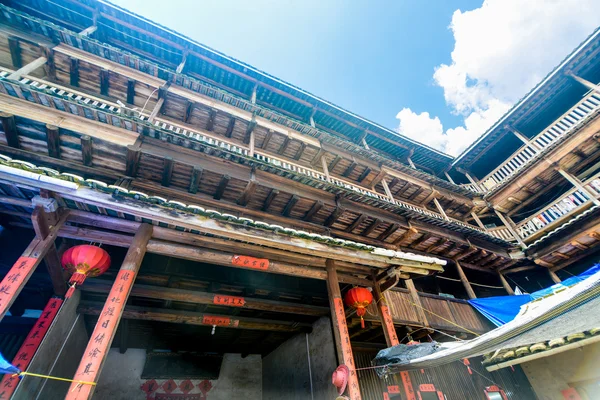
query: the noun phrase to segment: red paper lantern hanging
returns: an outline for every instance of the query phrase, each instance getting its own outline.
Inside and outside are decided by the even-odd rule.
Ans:
[[[358,287],[354,287],[347,292],[344,298],[344,301],[347,306],[355,308],[357,314],[361,319],[361,327],[364,328],[364,321],[363,317],[366,312],[366,308],[371,304],[373,300],[373,296],[371,292],[365,288]]]
[[[62,257],[61,263],[64,270],[68,271],[72,275],[69,281],[70,287],[64,298],[70,298],[75,290],[76,285],[81,285],[87,277],[95,277],[100,275],[107,271],[110,265],[110,257],[106,251],[100,247],[89,245],[78,245],[66,250]]]

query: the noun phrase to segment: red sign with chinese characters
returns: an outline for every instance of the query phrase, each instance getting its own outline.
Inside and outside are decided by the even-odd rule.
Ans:
[[[267,259],[256,258],[247,256],[237,255],[232,256],[232,265],[238,266],[246,268],[262,270],[267,270],[269,267],[269,260]]]
[[[205,315],[204,317],[203,315],[203,324],[209,325],[224,326],[230,326],[237,327],[239,324],[239,320],[232,320],[228,317],[220,316],[209,316]]]
[[[38,259],[34,257],[25,257],[21,256],[14,264],[0,284],[0,316],[4,316],[10,306],[18,294],[22,289],[33,272],[37,264]]]
[[[221,295],[214,295],[213,300],[213,304],[217,305],[221,305],[235,307],[243,307],[245,304],[245,299],[242,297],[231,296]]]
[[[23,343],[13,361],[12,364],[20,370],[25,371],[32,359],[59,310],[64,300],[57,298],[51,298],[44,309]],[[19,382],[19,378],[6,373],[0,384],[0,399],[9,399],[15,390]]]
[[[388,386],[388,392],[391,394],[398,394],[400,393],[400,389],[398,385],[394,385],[392,386]]]
[[[334,312],[338,323],[341,345],[343,356],[343,362],[348,368],[350,372],[348,379],[348,392],[351,400],[356,400],[361,398],[358,382],[349,335],[346,322],[345,311],[343,302],[341,298],[336,297],[333,299],[334,305]]]

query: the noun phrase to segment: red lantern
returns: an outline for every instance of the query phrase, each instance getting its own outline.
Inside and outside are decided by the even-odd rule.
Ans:
[[[89,245],[78,245],[66,250],[62,257],[61,261],[63,269],[72,274],[69,281],[70,287],[64,298],[70,298],[75,290],[76,285],[81,285],[87,277],[95,277],[100,275],[107,271],[110,265],[110,257],[106,251],[100,247]]]
[[[366,312],[366,308],[371,304],[373,300],[373,296],[371,292],[365,288],[358,287],[354,287],[347,292],[344,298],[344,301],[347,306],[355,308],[357,314],[361,319],[361,327],[364,328],[364,321],[363,317]]]

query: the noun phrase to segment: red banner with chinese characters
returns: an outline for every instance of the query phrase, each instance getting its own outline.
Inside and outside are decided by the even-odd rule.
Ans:
[[[391,385],[393,386],[388,386],[388,393],[393,394],[398,394],[400,393],[400,389],[398,385]]]
[[[213,296],[213,304],[234,307],[243,307],[245,304],[245,299],[242,297],[219,295],[218,294]]]
[[[337,297],[333,299],[335,316],[337,320],[338,324],[341,342],[341,347],[343,355],[343,360],[341,360],[348,368],[350,372],[350,375],[348,379],[348,392],[351,400],[361,399],[361,396],[358,384],[358,380],[356,372],[350,340],[346,322],[343,300]]]
[[[0,283],[0,318],[4,316],[8,309],[31,275],[38,263],[38,259],[34,257],[24,257],[22,256],[16,261],[11,269]]]
[[[22,371],[26,371],[28,366],[40,345],[44,337],[57,314],[64,300],[57,298],[51,298],[44,309],[23,343],[12,362],[13,365]],[[19,382],[19,378],[6,373],[0,384],[0,399],[9,399],[14,392]]]
[[[121,269],[117,275],[110,292],[98,319],[74,378],[75,381],[83,381],[87,382],[96,380],[100,372],[104,355],[108,352],[126,303],[127,299],[135,278],[135,273],[129,270]],[[91,389],[91,385],[87,384],[80,384],[73,382],[66,398],[73,399],[88,399]]]
[[[202,323],[208,325],[224,326],[237,327],[239,324],[239,320],[232,320],[228,317],[220,316],[211,316],[205,315],[204,314]]]
[[[232,265],[238,266],[246,268],[261,270],[267,270],[269,267],[269,259],[264,259],[246,256],[238,255],[234,255],[231,260]]]

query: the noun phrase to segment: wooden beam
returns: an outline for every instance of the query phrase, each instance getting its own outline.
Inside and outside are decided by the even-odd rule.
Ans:
[[[498,272],[498,276],[500,280],[502,285],[509,295],[513,295],[515,294],[514,291],[502,273]]]
[[[360,214],[353,222],[345,231],[347,232],[351,232],[359,226],[367,217],[367,215],[365,214]]]
[[[371,171],[372,170],[368,167],[366,167],[358,178],[357,181],[360,183],[362,183],[370,173]]]
[[[470,299],[474,299],[477,298],[468,279],[465,274],[459,262],[455,260],[455,264],[458,274],[463,285]]]
[[[334,169],[342,158],[338,155],[335,156],[335,157],[328,166],[328,171],[333,171]]]
[[[166,187],[170,186],[173,170],[173,165],[174,163],[172,158],[170,157],[165,157],[163,160],[163,170],[162,174],[161,185]]]
[[[373,189],[384,179],[387,174],[385,170],[381,169],[378,173],[371,181],[368,185]]]
[[[90,167],[93,166],[93,142],[91,137],[86,135],[81,135],[80,141],[82,152],[82,163],[86,166]]]
[[[202,178],[203,170],[203,169],[199,167],[193,167],[192,174],[190,180],[190,184],[188,190],[189,193],[196,194],[198,190]]]
[[[303,323],[295,321],[283,320],[273,320],[258,318],[242,317],[202,313],[169,309],[130,306],[126,306],[123,311],[122,318],[126,319],[154,321],[192,325],[201,325],[208,326],[217,325],[219,329],[243,329],[288,332],[310,331],[312,325],[309,323]],[[77,309],[78,313],[86,315],[102,315],[102,310],[99,303],[86,302],[82,302]],[[79,399],[82,397],[72,397],[73,400]],[[72,400],[68,396],[67,400]]]
[[[46,124],[46,136],[48,155],[51,157],[59,159],[61,158],[60,141],[59,136],[59,129],[57,126]]]
[[[336,206],[333,211],[327,219],[324,224],[324,226],[329,227],[331,227],[337,220],[345,211],[345,208],[341,206]]]
[[[193,112],[195,105],[195,103],[193,101],[189,100],[186,101],[186,106],[184,112],[183,118],[183,122],[187,124],[188,123]]]
[[[522,249],[524,249],[527,247],[516,230],[514,224],[510,218],[511,217],[505,216],[499,211],[495,209],[494,210],[494,211],[498,217],[503,223],[510,232],[514,238],[519,244]]]
[[[135,284],[132,289],[130,296],[136,297],[183,302],[197,304],[214,305],[224,307],[284,313],[317,316],[324,316],[329,314],[329,308],[302,304],[285,301],[276,301],[259,298],[232,296],[193,290],[188,290],[155,286]],[[110,289],[110,284],[102,280],[95,279],[91,279],[84,284],[81,289],[85,292],[107,294]]]
[[[274,133],[275,132],[271,129],[268,129],[264,139],[262,143],[261,147],[263,150],[267,148],[270,141]]]
[[[247,205],[256,191],[257,183],[255,179],[251,179],[247,184],[244,190],[240,196],[237,201],[238,204],[242,206],[247,206]]]
[[[320,210],[324,205],[325,204],[321,201],[316,201],[311,207],[304,217],[304,221],[310,222],[312,219]]]
[[[215,119],[217,115],[217,111],[213,109],[210,109],[209,111],[209,115],[207,123],[205,129],[210,132],[213,131]]]
[[[378,226],[381,222],[381,220],[376,218],[372,222],[362,233],[363,236],[369,236]]]
[[[262,211],[268,211],[273,201],[279,194],[280,193],[278,189],[271,189],[271,190],[267,196],[263,204]]]
[[[405,232],[397,239],[393,242],[393,245],[398,246],[402,243],[406,242],[412,239],[413,238],[419,233],[418,230],[413,227],[409,227],[406,232]]]
[[[250,121],[248,123],[244,138],[244,143],[246,144],[250,143],[250,138],[257,124],[257,123],[254,116],[253,115],[253,119]]]
[[[291,213],[293,208],[299,200],[299,196],[293,194],[286,205],[283,210],[282,213],[283,216],[289,217]]]
[[[327,283],[330,307],[337,354],[339,362],[347,366],[350,372],[348,379],[348,392],[351,400],[361,400],[361,395],[351,347],[344,309],[344,305],[341,294],[335,263],[333,260],[327,260],[326,266],[327,276]]]
[[[14,80],[18,80],[24,75],[28,75],[46,64],[48,60],[46,57],[39,57],[28,64],[13,72],[5,78],[7,79]]]
[[[100,94],[104,96],[108,96],[109,94],[109,87],[110,83],[109,72],[107,69],[101,69],[100,72]]]
[[[163,107],[166,100],[167,90],[168,92],[168,86],[164,86],[160,88],[159,87],[158,95],[158,99],[151,112],[147,120],[149,122],[153,122],[156,117],[161,111]]]
[[[548,273],[552,281],[556,284],[561,283],[562,281],[555,272],[550,269],[548,269]]]
[[[600,206],[600,199],[599,199],[585,187],[585,185],[576,177],[560,168],[556,170],[567,180],[580,191],[587,195],[590,200],[597,206]]]
[[[64,224],[69,212],[65,212],[58,222],[48,229],[47,236],[43,239],[37,236],[33,239],[5,276],[0,283],[0,320],[2,319],[26,284],[37,267],[49,250],[54,244],[59,228]]]
[[[23,66],[22,61],[21,51],[19,38],[13,36],[9,36],[7,40],[8,40],[8,45],[12,63],[13,67],[18,69]]]
[[[423,233],[421,237],[409,245],[412,247],[417,247],[431,238],[432,234],[426,232],[424,233]]]
[[[300,160],[307,146],[306,143],[302,142],[301,142],[299,147],[294,157],[293,157],[296,161]]]
[[[62,296],[67,292],[67,286],[64,278],[63,271],[56,247],[54,244],[50,245],[44,258],[44,262],[45,264],[51,279],[55,295]],[[43,207],[39,206],[35,208],[31,217],[33,227],[37,237],[43,240],[47,238],[51,231],[51,224],[55,223],[56,218],[58,218],[56,214],[52,216],[45,212]]]
[[[434,197],[433,200],[434,203],[439,212],[445,219],[449,221],[450,220],[448,216],[446,214],[444,210],[439,202],[437,198]]]
[[[137,174],[141,152],[140,146],[132,145],[127,146],[126,163],[126,175],[130,177],[135,178]]]
[[[346,169],[342,175],[344,177],[349,177],[350,175],[354,170],[358,164],[354,161],[351,162],[351,163]]]
[[[20,148],[18,134],[14,116],[8,113],[0,112],[0,118],[7,142],[10,147],[16,148]]]
[[[98,307],[99,318],[85,350],[81,361],[73,379],[77,381],[97,382],[109,351],[131,290],[146,250],[148,242],[152,234],[152,225],[141,224],[125,257],[105,303],[102,308]],[[65,398],[71,400],[91,399],[96,385],[84,385],[73,382]]]
[[[387,182],[384,178],[382,181],[381,179],[381,183],[385,193],[388,197],[390,201],[394,202],[395,200],[393,195],[389,187],[388,186]]]
[[[329,167],[326,161],[326,157],[323,155],[321,155],[321,159],[320,157],[322,169],[324,174],[327,181],[330,181]]]
[[[80,60],[76,58],[70,58],[70,69],[69,73],[70,77],[70,85],[74,87],[79,87],[80,74],[79,69]]]
[[[436,249],[445,245],[450,241],[447,238],[443,237],[442,237],[435,243],[425,250],[425,252],[430,253],[435,252]]]
[[[135,105],[135,92],[136,80],[134,79],[129,78],[127,81],[127,85],[126,102],[131,105]]]
[[[226,174],[221,177],[221,178],[220,182],[214,195],[214,199],[217,200],[221,200],[222,197],[231,178],[230,175]]]
[[[286,136],[283,141],[277,152],[277,154],[282,155],[286,150],[291,140],[289,136]]]

